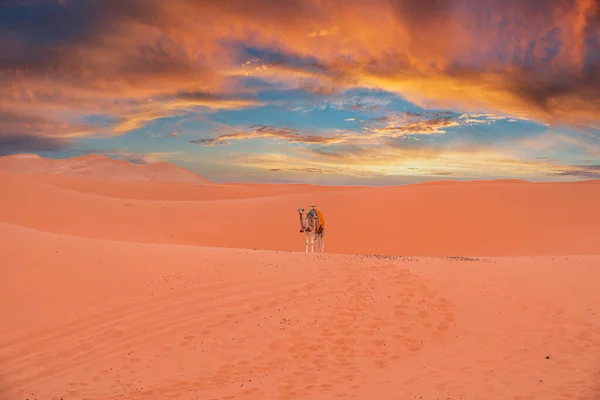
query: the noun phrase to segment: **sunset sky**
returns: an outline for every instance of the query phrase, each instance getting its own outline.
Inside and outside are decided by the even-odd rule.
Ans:
[[[600,0],[47,0],[0,1],[0,154],[33,153],[55,158],[96,153],[134,162],[169,161],[217,181],[296,182],[336,184],[391,184],[442,179],[481,179],[514,178],[540,181],[600,178]]]

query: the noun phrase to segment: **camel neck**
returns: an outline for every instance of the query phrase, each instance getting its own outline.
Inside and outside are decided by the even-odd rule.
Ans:
[[[304,221],[303,214],[299,213],[300,223],[301,221],[301,227],[304,228],[305,224],[304,226]]]

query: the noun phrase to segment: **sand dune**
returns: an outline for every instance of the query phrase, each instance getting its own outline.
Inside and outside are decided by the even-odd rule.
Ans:
[[[0,157],[0,171],[21,174],[27,174],[48,173],[52,171],[57,161],[53,159],[45,158],[39,156],[35,154],[15,154],[17,155],[4,156]]]
[[[600,268],[600,182],[536,183],[517,181],[438,183],[379,188],[290,185],[187,183],[186,173],[160,164],[143,168],[92,157],[57,161],[31,156],[12,162],[0,157],[0,372],[0,399],[134,399],[563,399],[594,400],[600,397]],[[327,221],[326,254],[305,254],[296,208],[317,203]],[[139,172],[161,175],[165,170],[170,181],[140,180]],[[114,173],[123,174],[124,181],[111,178]]]
[[[460,260],[444,258],[382,258],[346,255],[308,255],[295,253],[127,243],[70,237],[25,229],[1,223],[0,236],[12,239],[0,242],[4,262],[0,282],[0,305],[3,317],[0,333],[1,397],[13,399],[232,399],[335,399],[459,398],[468,399],[596,399],[600,392],[598,362],[600,355],[599,256],[541,257]]]
[[[178,183],[134,182],[103,182],[47,175],[0,174],[0,185],[9,189],[0,199],[0,221],[35,229],[76,236],[127,241],[299,251],[304,249],[304,237],[299,232],[297,208],[315,203],[323,210],[328,226],[325,242],[327,252],[431,256],[497,256],[600,253],[600,213],[598,209],[600,183],[583,185],[578,183],[470,183],[450,185],[417,185],[378,188],[292,187],[273,185],[268,189],[262,186],[222,185],[189,185]]]
[[[160,162],[138,165],[120,160],[113,159],[103,155],[94,154],[56,160],[43,158],[36,155],[25,154],[0,157],[0,171],[18,174],[38,174],[70,176],[96,180],[129,182],[142,181],[180,182],[199,184],[211,182],[207,179],[199,176],[187,170],[165,162]]]
[[[252,184],[218,184],[208,183],[200,185],[173,181],[154,181],[150,182],[144,181],[104,181],[99,186],[98,181],[78,178],[71,176],[43,174],[37,174],[34,179],[40,182],[78,192],[103,196],[128,199],[183,201],[237,199],[260,197],[287,194],[340,190],[348,189],[350,188],[306,185],[273,185],[259,186]]]
[[[163,162],[152,162],[154,163],[143,164],[138,166],[139,170],[152,181],[171,182],[196,183],[211,183],[207,178],[202,178],[186,169],[178,167],[169,163]]]

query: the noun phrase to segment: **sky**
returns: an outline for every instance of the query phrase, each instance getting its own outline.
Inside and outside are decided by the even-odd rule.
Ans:
[[[33,153],[46,157],[61,158],[95,153],[136,163],[167,161],[218,182],[287,182],[383,185],[446,179],[523,179],[533,181],[558,181],[600,178],[600,0],[115,0],[1,0],[0,5],[0,154]]]

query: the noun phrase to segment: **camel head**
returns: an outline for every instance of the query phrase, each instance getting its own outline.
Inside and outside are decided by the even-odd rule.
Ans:
[[[298,214],[303,214],[305,210],[305,209],[301,207],[296,210],[300,213]]]

